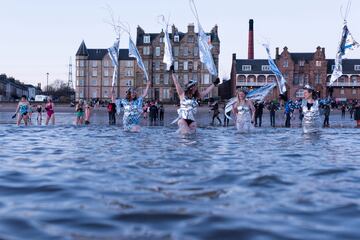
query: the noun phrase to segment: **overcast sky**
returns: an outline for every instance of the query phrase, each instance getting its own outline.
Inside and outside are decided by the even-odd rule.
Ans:
[[[0,0],[0,73],[4,73],[26,83],[36,84],[40,81],[44,87],[46,80],[46,72],[50,73],[49,80],[50,84],[56,79],[61,79],[67,81],[69,59],[71,55],[74,64],[75,54],[82,40],[84,40],[88,48],[107,48],[112,45],[115,37],[112,28],[104,22],[110,18],[106,6],[110,5],[115,14],[130,24],[134,36],[138,24],[147,32],[161,32],[161,27],[157,22],[157,16],[161,14],[172,16],[170,22],[175,24],[181,32],[186,32],[188,24],[195,22],[187,0],[109,0],[105,1],[95,0]],[[229,75],[232,53],[236,53],[238,58],[247,58],[248,20],[254,18],[255,38],[255,58],[265,58],[265,52],[260,43],[267,40],[270,44],[273,56],[275,47],[288,47],[290,52],[314,52],[317,46],[326,47],[326,58],[334,58],[340,38],[343,21],[340,12],[340,7],[346,8],[347,0],[299,0],[295,1],[285,0],[224,0],[220,1],[212,0],[196,0],[201,22],[205,31],[209,31],[216,23],[219,27],[219,32],[221,43],[220,65],[220,77]],[[348,19],[348,26],[355,39],[360,40],[360,0],[352,1],[352,7]],[[351,54],[348,58],[360,58],[360,48]],[[121,44],[121,48],[127,48],[127,38],[124,34]],[[73,77],[75,82],[75,73]]]

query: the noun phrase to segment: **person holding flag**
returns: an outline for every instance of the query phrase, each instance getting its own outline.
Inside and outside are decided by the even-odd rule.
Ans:
[[[179,132],[184,135],[187,134],[195,133],[197,126],[195,118],[195,113],[196,115],[198,105],[198,101],[209,93],[220,83],[220,79],[216,78],[213,82],[213,84],[208,87],[203,91],[199,92],[197,85],[197,81],[191,79],[186,85],[185,91],[183,90],[179,83],[174,71],[174,66],[170,66],[170,70],[174,84],[180,100],[180,107],[177,112],[179,116],[171,123],[177,123],[179,127]]]

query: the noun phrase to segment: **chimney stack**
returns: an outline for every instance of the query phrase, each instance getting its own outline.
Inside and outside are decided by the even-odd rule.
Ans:
[[[253,19],[250,19],[249,22],[249,28],[248,45],[248,59],[254,59],[254,39],[253,26],[254,22]]]

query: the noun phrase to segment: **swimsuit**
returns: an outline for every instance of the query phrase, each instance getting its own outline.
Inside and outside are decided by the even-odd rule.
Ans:
[[[239,105],[237,108],[238,114],[237,112],[236,123],[237,130],[243,132],[247,132],[251,130],[252,128],[250,112],[250,110],[249,106],[245,105]]]
[[[25,102],[25,104],[21,103],[19,105],[19,111],[20,115],[24,116],[27,115],[28,111],[28,106]]]
[[[140,124],[140,117],[142,112],[142,108],[143,98],[139,97],[134,100],[129,101],[126,99],[121,99],[120,102],[123,106],[124,110],[123,121],[123,126],[125,131],[129,131],[132,127]]]
[[[316,100],[311,104],[304,100],[301,105],[302,109],[303,116],[303,120],[302,124],[304,133],[313,133],[318,131],[320,126],[320,121],[319,104],[317,100]]]
[[[172,124],[176,122],[181,119],[184,119],[189,126],[192,122],[195,122],[195,115],[197,111],[198,103],[195,98],[190,99],[186,97],[181,101],[180,102],[180,108],[177,110],[178,114],[178,118],[173,121]]]

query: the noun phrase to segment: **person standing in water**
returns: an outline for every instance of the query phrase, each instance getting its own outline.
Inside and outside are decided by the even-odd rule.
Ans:
[[[27,102],[27,97],[24,95],[23,95],[20,100],[17,106],[15,114],[13,116],[14,119],[17,115],[17,125],[19,126],[22,120],[24,120],[23,121],[26,127],[28,124],[28,117],[29,109],[30,105],[28,101]]]
[[[354,112],[354,119],[356,122],[356,127],[359,128],[360,128],[360,101],[356,103],[354,109],[355,107]]]
[[[143,110],[143,100],[147,95],[152,81],[148,81],[146,87],[146,88],[143,93],[140,97],[138,97],[136,89],[135,89],[131,87],[127,90],[125,99],[118,99],[117,104],[118,108],[121,104],[122,105],[124,109],[123,120],[123,125],[124,131],[135,132],[139,132],[140,130],[140,120],[141,114]]]
[[[329,103],[328,105],[327,103],[324,107],[324,120],[323,125],[324,129],[326,127],[330,127],[329,120],[330,113],[331,111]]]
[[[214,104],[212,104],[212,108],[211,109],[213,112],[212,121],[211,125],[214,125],[214,122],[215,118],[218,120],[220,125],[222,124],[221,120],[219,116],[220,112],[219,109],[219,105],[217,101],[216,100]]]
[[[170,66],[170,70],[174,84],[180,100],[180,107],[177,112],[178,112],[178,118],[173,121],[173,123],[177,122],[179,129],[179,133],[184,134],[188,134],[196,132],[197,125],[195,119],[195,115],[197,111],[198,104],[198,100],[202,99],[205,96],[209,93],[220,83],[220,79],[216,78],[210,86],[200,93],[198,90],[197,81],[191,80],[186,84],[185,91],[182,89],[175,74],[174,70],[174,66]]]
[[[301,106],[304,117],[303,116],[303,121],[302,125],[304,134],[305,133],[315,133],[319,131],[320,125],[320,120],[319,103],[317,99],[316,101],[316,94],[314,89],[309,85],[305,85],[304,88],[304,99]]]
[[[247,92],[245,89],[242,88],[237,90],[237,95],[236,102],[233,106],[233,112],[235,116],[235,121],[237,130],[240,132],[251,132],[249,131],[253,129],[253,124],[255,120],[255,108],[253,104],[250,100],[246,100],[246,96]]]
[[[82,125],[84,121],[84,102],[81,98],[75,108],[76,114],[76,125]]]
[[[88,101],[84,101],[85,111],[85,123],[86,125],[90,124],[91,110],[91,103]]]
[[[40,125],[42,124],[42,105],[40,104],[38,104],[36,108],[37,114],[37,124]]]
[[[48,125],[48,124],[50,120],[52,121],[52,125],[56,124],[55,123],[54,105],[54,104],[51,97],[48,97],[47,102],[45,106],[45,111],[46,109],[47,116],[45,124]]]
[[[109,125],[116,125],[116,103],[115,105],[116,100],[114,94],[112,94],[111,98],[111,102],[109,103],[107,107],[109,119]]]

